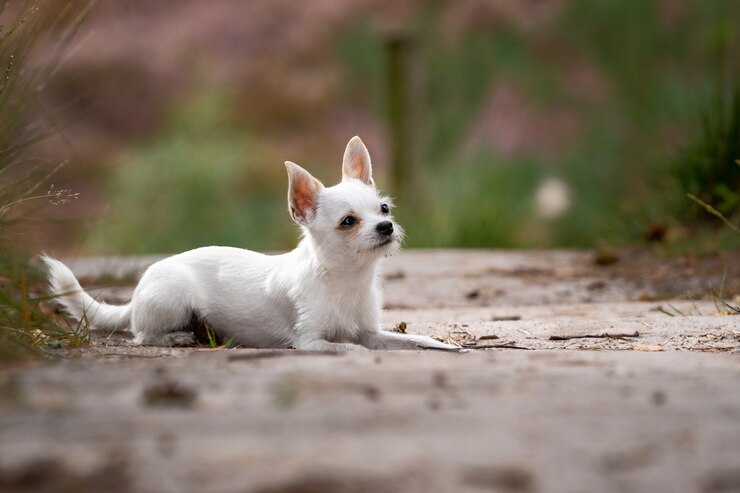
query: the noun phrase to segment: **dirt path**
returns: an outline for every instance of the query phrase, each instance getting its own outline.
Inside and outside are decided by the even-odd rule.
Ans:
[[[596,266],[591,253],[545,252],[415,251],[392,258],[387,267],[385,328],[404,323],[408,332],[428,334],[476,346],[509,346],[453,353],[423,352],[317,354],[287,351],[133,348],[125,337],[97,338],[91,347],[62,352],[56,360],[0,371],[0,491],[292,492],[489,491],[516,492],[673,491],[724,492],[740,490],[740,320],[727,306],[715,304],[711,292],[720,290],[733,307],[740,289],[739,257],[663,261],[635,251],[610,266]],[[152,259],[90,259],[73,264],[74,271],[89,280],[106,273],[120,278],[136,272]],[[110,300],[125,299],[131,288],[118,287],[102,293]]]

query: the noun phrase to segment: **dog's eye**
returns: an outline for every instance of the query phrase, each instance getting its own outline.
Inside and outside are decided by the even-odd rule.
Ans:
[[[350,228],[356,224],[357,220],[355,217],[350,215],[351,216],[347,216],[340,222],[340,227],[345,228]]]
[[[388,214],[390,211],[390,209],[388,205],[386,204],[381,204],[380,210],[382,214]]]

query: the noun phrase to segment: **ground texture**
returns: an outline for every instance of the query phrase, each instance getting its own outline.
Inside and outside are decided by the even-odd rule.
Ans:
[[[125,334],[94,337],[92,346],[53,352],[51,360],[0,370],[0,491],[290,492],[477,491],[526,492],[663,491],[740,492],[740,316],[735,314],[740,288],[740,255],[662,260],[642,252],[553,252],[411,251],[390,259],[386,267],[384,327],[450,339],[469,349],[458,354],[434,351],[329,353],[240,349],[133,347]],[[125,300],[132,288],[121,286],[154,259],[84,259],[69,264],[89,284],[118,284],[99,293],[110,301]]]

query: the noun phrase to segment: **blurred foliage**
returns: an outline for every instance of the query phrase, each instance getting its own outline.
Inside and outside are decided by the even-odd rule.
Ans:
[[[529,230],[527,221],[534,206],[529,199],[543,172],[533,163],[521,162],[514,166],[490,166],[497,159],[488,153],[483,152],[472,158],[461,170],[449,165],[422,187],[427,193],[419,199],[422,203],[422,209],[431,215],[423,218],[404,207],[397,210],[397,216],[409,233],[412,244],[418,244],[418,238],[425,238],[424,246],[471,245],[495,245],[499,247],[518,247],[520,237],[525,236]],[[527,194],[522,197],[523,190]]]
[[[726,95],[722,94],[718,96],[711,110],[707,112],[702,121],[701,133],[679,154],[674,172],[684,193],[694,195],[717,211],[731,220],[740,217],[740,167],[736,164],[740,156],[740,84]],[[692,204],[688,204],[683,209],[685,215],[706,219],[705,213]]]
[[[57,132],[59,114],[47,112],[42,102],[46,85],[93,4],[79,5],[48,0],[42,1],[5,2],[0,5],[0,115],[0,360],[4,361],[33,353],[39,346],[84,343],[87,335],[81,327],[68,331],[57,325],[55,317],[43,311],[37,288],[43,284],[43,274],[33,268],[13,229],[19,224],[37,219],[40,207],[49,204],[60,204],[73,199],[75,195],[67,190],[47,189],[49,179],[61,166],[60,162],[25,157],[24,150]]]
[[[206,89],[174,109],[162,132],[121,159],[122,163],[116,168],[109,187],[110,206],[101,223],[91,228],[88,246],[96,252],[117,253],[173,252],[204,245],[242,245],[257,249],[284,248],[290,246],[296,237],[296,229],[287,217],[284,187],[287,180],[282,163],[265,161],[257,141],[233,123],[230,112],[231,100],[225,92]]]
[[[719,62],[713,54],[717,33],[736,33],[740,16],[740,4],[731,1],[703,2],[699,0],[686,2],[670,26],[659,18],[657,2],[640,0],[589,2],[571,1],[553,25],[540,31],[525,33],[508,24],[484,31],[471,31],[454,42],[439,34],[439,20],[432,15],[420,21],[417,31],[423,49],[425,77],[422,138],[426,144],[424,166],[435,195],[421,210],[399,199],[401,216],[405,207],[430,212],[433,223],[424,215],[405,214],[410,246],[561,246],[590,247],[601,239],[620,244],[641,239],[653,223],[681,224],[686,218],[673,199],[685,196],[673,178],[675,149],[683,148],[682,138],[705,111],[703,102],[716,84]],[[489,90],[501,81],[514,81],[536,108],[555,103],[571,108],[583,123],[581,135],[557,154],[524,157],[465,150],[465,138]],[[383,114],[383,38],[363,23],[347,34],[339,52],[353,75],[353,92],[371,94],[371,105],[380,118]],[[685,155],[683,169],[699,188],[733,201],[736,171],[725,166],[733,150],[725,148],[723,157],[697,148],[693,157]],[[573,206],[556,220],[539,219],[532,205],[539,180],[555,175],[570,187]],[[604,97],[582,97],[572,89],[568,71],[589,67],[602,77]],[[708,138],[730,146],[729,128],[732,108],[725,100],[703,117],[726,134]]]
[[[397,197],[397,215],[407,230],[409,247],[590,247],[601,241],[622,244],[640,240],[653,228],[680,230],[691,218],[684,213],[693,205],[684,195],[689,189],[718,208],[729,212],[737,201],[737,170],[724,167],[738,147],[729,137],[738,117],[726,100],[707,110],[704,101],[716,89],[718,68],[723,62],[716,52],[719,37],[727,48],[737,47],[740,2],[690,0],[674,6],[654,0],[569,1],[555,17],[534,29],[503,20],[492,26],[465,29],[453,35],[445,31],[443,3],[431,2],[406,29],[418,40],[422,83],[417,92],[421,101],[419,135],[423,166],[413,194]],[[231,113],[231,97],[217,88],[210,87],[190,95],[177,105],[161,130],[121,159],[108,188],[109,207],[84,248],[89,251],[109,253],[165,252],[216,243],[260,249],[288,249],[295,241],[295,229],[285,212],[285,177],[280,162],[293,156],[275,156],[276,145],[265,145],[259,120],[241,126]],[[387,34],[363,19],[346,29],[335,41],[337,57],[344,69],[343,90],[332,97],[383,122],[387,114],[385,87]],[[470,136],[497,87],[509,85],[522,94],[526,112],[544,121],[524,148],[507,151],[470,142]],[[539,187],[552,177],[566,184],[570,206],[558,217],[542,216],[535,203]],[[564,111],[574,123],[574,136],[558,138],[559,122],[547,119]],[[310,121],[314,111],[291,106],[294,121]],[[585,73],[590,79],[581,87],[573,80]],[[555,152],[539,141],[553,139]],[[734,247],[720,235],[720,248]],[[704,120],[704,131],[697,132],[695,122]],[[338,167],[341,149],[336,149]]]

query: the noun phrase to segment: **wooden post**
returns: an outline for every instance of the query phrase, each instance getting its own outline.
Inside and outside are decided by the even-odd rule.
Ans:
[[[403,32],[396,32],[386,37],[387,71],[387,92],[390,146],[391,172],[393,192],[401,199],[413,193],[414,176],[418,152],[416,110],[418,106],[416,102],[418,93],[415,89],[418,71],[416,69],[417,60],[414,40],[410,34]]]

